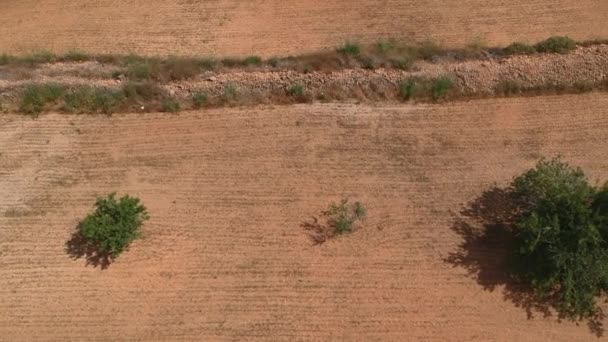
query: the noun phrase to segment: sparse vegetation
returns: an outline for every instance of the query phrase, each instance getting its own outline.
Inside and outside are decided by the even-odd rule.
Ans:
[[[336,50],[340,53],[342,54],[355,56],[360,54],[361,50],[361,48],[359,44],[354,42],[347,42]]]
[[[124,100],[124,96],[122,92],[118,90],[106,89],[101,89],[89,87],[78,87],[80,88],[71,89],[66,92],[64,96],[64,110],[73,113],[92,113],[101,112],[107,114],[112,113]]]
[[[577,318],[590,317],[598,311],[594,299],[608,289],[608,184],[599,188],[589,184],[582,170],[571,166],[559,159],[542,160],[532,169],[515,179],[512,184],[514,196],[519,206],[517,214],[513,251],[514,271],[516,276],[531,285],[540,300],[551,300],[560,313],[568,317]]]
[[[445,97],[450,89],[453,87],[453,81],[445,75],[441,77],[436,79],[433,83],[431,90],[431,96],[433,101],[437,101]]]
[[[202,92],[198,91],[200,92],[196,92],[192,97],[194,108],[198,109],[205,105],[207,102],[207,97],[206,93]]]
[[[148,61],[132,61],[127,64],[127,69],[126,73],[127,77],[131,80],[138,81],[147,80],[151,79],[152,73],[152,67]]]
[[[409,100],[413,98],[416,91],[416,81],[412,79],[408,79],[410,80],[405,80],[400,83],[400,94],[402,99],[405,100]]]
[[[106,197],[99,197],[95,204],[95,211],[87,216],[79,225],[79,230],[82,235],[91,242],[95,244],[99,251],[103,253],[109,253],[113,259],[118,256],[127,248],[130,243],[141,235],[139,229],[143,222],[149,218],[146,208],[140,202],[138,198],[126,195],[117,200],[114,192]]]
[[[246,57],[243,61],[243,64],[247,66],[251,65],[258,66],[262,64],[262,59],[258,56],[248,56],[250,57]]]
[[[395,42],[392,40],[387,39],[383,39],[378,41],[375,46],[377,51],[381,53],[382,54],[384,54],[394,49],[395,47]]]
[[[329,224],[334,230],[334,234],[341,234],[352,231],[356,222],[365,219],[367,212],[364,206],[359,201],[352,204],[348,203],[348,199],[344,199],[339,203],[331,203],[325,213],[329,219]]]
[[[224,92],[224,99],[228,101],[236,99],[237,91],[236,93],[236,88],[232,83],[228,83],[225,87]]]
[[[176,113],[180,111],[181,107],[178,101],[172,97],[168,97],[162,100],[162,111],[165,112]]]
[[[304,88],[302,85],[298,84],[294,84],[290,86],[287,91],[290,96],[298,97],[304,95]]]
[[[90,60],[91,58],[90,56],[83,52],[78,50],[72,50],[68,52],[68,53],[61,57],[61,60],[66,61],[81,62]]]
[[[65,93],[65,88],[58,84],[33,84],[26,87],[22,94],[21,101],[19,108],[20,112],[28,114],[36,115],[42,111],[47,103],[54,102],[62,98]]]
[[[576,47],[576,42],[570,38],[566,36],[554,36],[549,38],[534,45],[535,51],[542,52],[559,53],[563,54],[573,51]]]

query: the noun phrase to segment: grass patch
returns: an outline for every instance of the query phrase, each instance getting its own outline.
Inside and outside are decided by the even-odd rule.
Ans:
[[[348,203],[348,199],[344,199],[339,203],[332,203],[325,212],[329,219],[329,225],[334,228],[334,234],[343,234],[352,231],[356,222],[364,219],[367,213],[366,209],[360,202],[356,202],[353,204]]]
[[[293,84],[288,88],[287,93],[291,96],[297,97],[305,95],[304,94],[304,88],[302,85],[298,84]]]
[[[415,94],[417,86],[415,80],[411,79],[407,80],[405,80],[401,82],[399,86],[400,94],[401,98],[404,100],[409,100],[413,98]]]
[[[359,44],[355,42],[346,42],[345,44],[339,47],[336,51],[341,54],[355,56],[360,54],[361,50],[361,48]]]
[[[46,104],[54,102],[62,98],[65,93],[65,88],[58,84],[33,84],[28,86],[27,86],[23,92],[19,108],[19,111],[26,114],[35,115],[39,114],[44,108]]]
[[[181,107],[178,101],[172,97],[168,97],[162,100],[162,111],[165,112],[176,113],[180,111]]]
[[[125,102],[125,97],[122,91],[102,88],[84,87],[79,87],[67,91],[64,96],[64,104],[63,108],[66,112],[75,113],[95,113],[100,112],[106,114],[111,114],[120,106]]]
[[[499,81],[495,88],[495,93],[499,95],[507,96],[518,95],[516,94],[521,94],[523,90],[523,87],[521,83],[517,81],[513,80],[503,80]]]
[[[224,99],[228,101],[235,100],[237,95],[236,88],[232,83],[228,83],[225,87],[224,92]]]
[[[207,97],[206,93],[202,92],[197,92],[192,96],[192,100],[194,108],[198,109],[204,106],[207,102]]]
[[[62,61],[75,62],[80,62],[87,61],[91,59],[91,56],[81,51],[77,50],[72,50],[70,51],[60,58]]]
[[[258,66],[262,64],[262,59],[258,56],[248,56],[250,57],[246,57],[243,61],[242,64],[246,66]]]
[[[418,44],[412,51],[416,55],[420,58],[428,60],[441,53],[441,47],[435,42],[431,40],[427,40]]]
[[[127,66],[126,75],[129,79],[137,81],[147,80],[151,79],[152,73],[152,67],[148,61],[130,61],[132,62],[127,62]]]
[[[437,101],[441,99],[445,98],[448,92],[453,86],[453,81],[449,78],[443,75],[442,77],[435,79],[431,88],[431,96],[433,101]]]
[[[395,48],[395,42],[392,40],[387,39],[383,39],[376,42],[375,47],[376,51],[382,54],[385,54],[389,52]]]
[[[564,54],[573,51],[576,47],[576,42],[572,39],[566,36],[554,36],[549,38],[534,45],[534,47],[538,52],[551,53],[557,53]]]
[[[6,65],[10,64],[12,60],[11,56],[10,56],[6,54],[2,54],[1,56],[0,54],[0,65]]]

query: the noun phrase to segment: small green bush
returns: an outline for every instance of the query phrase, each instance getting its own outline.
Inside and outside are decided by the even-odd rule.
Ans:
[[[395,44],[393,40],[385,39],[383,39],[378,41],[375,45],[376,49],[379,53],[384,54],[394,49],[395,48]]]
[[[360,202],[355,202],[353,205],[349,204],[347,199],[343,199],[340,203],[332,203],[324,213],[329,217],[329,223],[334,229],[334,234],[341,234],[352,231],[353,227],[356,222],[365,218],[367,211]]]
[[[289,95],[296,97],[299,97],[304,95],[304,87],[300,84],[294,84],[290,86],[287,91]]]
[[[128,82],[123,85],[122,89],[124,96],[127,99],[139,101],[140,100],[150,100],[162,98],[166,96],[166,92],[160,87],[156,84],[152,82]]]
[[[416,90],[416,81],[412,79],[408,79],[410,80],[405,80],[401,82],[399,87],[400,91],[401,98],[405,100],[409,100],[413,98],[415,94]]]
[[[128,195],[116,200],[114,192],[106,197],[99,197],[95,204],[96,209],[94,213],[88,215],[79,225],[79,230],[83,237],[95,244],[100,253],[108,253],[114,258],[121,254],[133,240],[140,237],[139,229],[143,222],[149,218],[146,208],[141,204],[139,199]]]
[[[250,57],[246,57],[243,61],[243,64],[246,66],[254,65],[257,66],[262,64],[262,59],[258,56],[248,56]]]
[[[559,159],[540,161],[534,168],[515,178],[512,184],[513,195],[518,204],[513,251],[513,263],[515,275],[532,286],[538,299],[543,300],[550,299],[561,314],[574,318],[592,317],[598,310],[594,299],[608,290],[608,183],[602,188],[597,188],[590,185],[581,169],[572,167]]]
[[[139,61],[135,62],[131,62],[127,64],[127,68],[126,75],[129,79],[137,81],[147,80],[151,79],[152,73],[152,68],[149,62],[146,61],[142,62]]]
[[[570,38],[566,36],[554,36],[535,44],[535,48],[538,52],[553,53],[559,53],[564,54],[573,51],[576,47],[576,42]]]
[[[356,56],[354,55],[359,55],[361,51],[360,45],[358,43],[352,42],[347,42],[342,46],[338,48],[337,47],[337,52],[347,55],[351,55]]]
[[[200,108],[206,104],[207,102],[207,97],[206,93],[202,92],[196,92],[192,97],[194,108]]]
[[[162,111],[165,112],[175,113],[179,112],[181,108],[179,102],[175,99],[171,97],[168,97],[162,100]]]
[[[236,93],[236,88],[232,83],[228,83],[225,87],[224,92],[224,96],[226,100],[232,100],[236,99],[237,91]]]
[[[433,101],[437,101],[440,99],[444,98],[447,94],[448,91],[453,87],[453,83],[451,79],[445,76],[444,76],[435,80],[431,88],[431,94]]]
[[[521,42],[515,42],[502,49],[505,55],[532,54],[536,53],[536,49],[532,46]]]
[[[44,108],[45,104],[57,101],[65,95],[65,88],[58,84],[33,84],[28,86],[27,86],[23,92],[20,103],[19,111],[28,114],[39,114]]]

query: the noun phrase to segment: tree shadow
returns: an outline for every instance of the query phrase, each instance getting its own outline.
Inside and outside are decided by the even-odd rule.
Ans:
[[[76,230],[65,244],[65,250],[72,260],[77,260],[85,257],[87,267],[88,266],[99,267],[103,270],[108,268],[113,261],[111,254],[107,252],[100,252],[97,245],[89,241],[81,234],[79,230]]]
[[[536,296],[531,288],[520,282],[510,274],[510,255],[514,238],[514,222],[523,205],[518,202],[511,189],[494,187],[483,193],[477,198],[467,204],[455,218],[451,229],[461,237],[462,241],[457,251],[450,253],[444,261],[454,267],[461,267],[487,291],[492,292],[498,287],[503,287],[503,300],[512,302],[515,306],[524,309],[528,319],[533,319],[535,314],[539,313],[544,317],[552,316],[557,303],[556,298],[548,298],[541,300]],[[601,337],[604,331],[602,322],[604,314],[600,311],[587,320],[589,328],[596,336]],[[565,319],[563,315],[557,314],[558,321]]]
[[[331,222],[327,221],[327,216],[324,211],[321,215],[310,217],[312,218],[308,221],[303,222],[300,226],[307,232],[309,237],[314,245],[318,245],[322,244],[335,235],[335,230]]]

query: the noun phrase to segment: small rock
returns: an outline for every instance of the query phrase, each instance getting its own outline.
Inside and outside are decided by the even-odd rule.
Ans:
[[[213,82],[217,80],[217,78],[212,76],[212,77],[207,78],[207,81]]]

